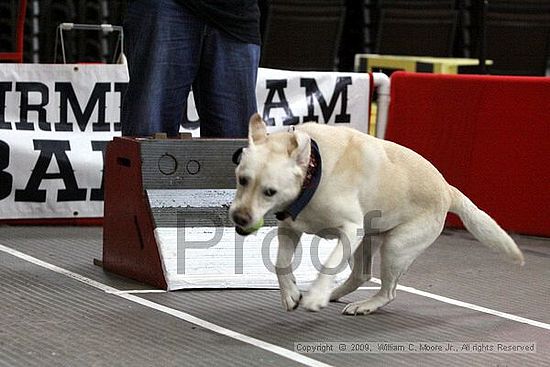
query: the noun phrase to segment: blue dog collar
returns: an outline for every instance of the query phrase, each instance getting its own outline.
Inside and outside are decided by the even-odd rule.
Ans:
[[[276,218],[281,221],[289,217],[294,221],[301,211],[307,206],[317,189],[321,180],[322,168],[322,162],[321,157],[317,143],[311,138],[311,148],[310,159],[304,181],[302,184],[302,189],[299,195],[294,202],[291,203],[285,210],[275,213]]]

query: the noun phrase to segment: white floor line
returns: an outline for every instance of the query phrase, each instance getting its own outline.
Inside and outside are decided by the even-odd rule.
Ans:
[[[167,291],[159,289],[144,289],[142,290],[126,290],[108,291],[107,293],[118,295],[121,294],[146,294],[163,293],[167,293]]]
[[[11,255],[44,268],[73,279],[113,295],[144,306],[170,315],[185,321],[220,334],[246,343],[310,367],[332,367],[332,366],[285,348],[242,334],[230,329],[228,329],[178,310],[164,306],[128,293],[119,293],[120,290],[107,285],[36,258],[0,244],[0,251]]]
[[[473,304],[442,296],[419,290],[411,287],[398,285],[397,289],[410,293],[418,295],[432,299],[449,304],[477,311],[495,316],[514,321],[545,329],[550,330],[550,324],[522,317]],[[381,285],[381,280],[376,278],[371,278],[370,281]]]

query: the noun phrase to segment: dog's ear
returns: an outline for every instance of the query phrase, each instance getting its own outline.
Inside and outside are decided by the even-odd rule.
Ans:
[[[311,139],[309,135],[303,132],[299,131],[295,131],[291,133],[291,137],[289,147],[289,153],[290,157],[296,161],[298,165],[305,167],[309,164],[310,157],[311,143]]]
[[[267,137],[267,131],[266,126],[261,116],[257,113],[250,117],[249,126],[249,134],[248,138],[249,142],[249,145],[259,144],[265,141]]]

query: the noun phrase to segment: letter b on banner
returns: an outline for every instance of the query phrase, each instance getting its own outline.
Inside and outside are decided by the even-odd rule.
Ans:
[[[0,200],[4,199],[10,195],[12,189],[13,179],[12,175],[4,171],[9,166],[9,162],[10,152],[8,144],[0,140]]]

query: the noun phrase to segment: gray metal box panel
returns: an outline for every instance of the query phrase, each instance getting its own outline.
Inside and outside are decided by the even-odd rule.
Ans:
[[[235,188],[235,165],[232,161],[233,153],[238,149],[247,145],[247,141],[243,139],[194,139],[184,140],[170,139],[162,140],[148,139],[141,142],[142,175],[144,189],[226,189]]]

